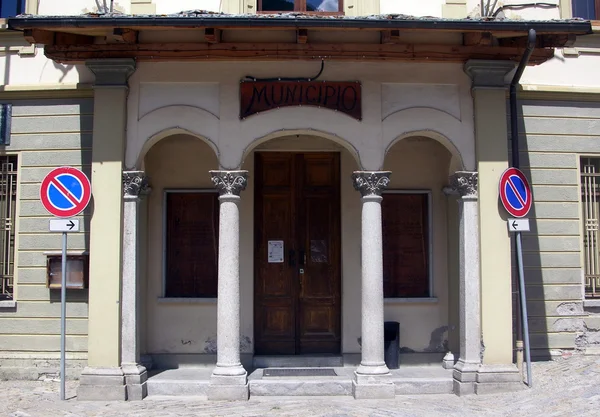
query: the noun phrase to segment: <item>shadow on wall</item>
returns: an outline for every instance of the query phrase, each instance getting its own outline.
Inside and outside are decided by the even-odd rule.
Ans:
[[[520,101],[518,110],[520,163],[521,168],[530,181],[533,191],[534,204],[529,214],[531,231],[522,234],[524,267],[532,359],[547,359],[566,350],[581,349],[586,331],[583,314],[580,252],[581,253],[579,192],[577,151],[570,154],[565,153],[572,146],[570,138],[561,137],[561,123],[560,118],[564,112],[577,111],[575,104],[562,102]],[[516,317],[516,307],[518,299],[518,273],[514,256],[513,259],[513,316]],[[513,257],[516,251],[514,235],[512,240]],[[511,146],[509,141],[509,156]]]

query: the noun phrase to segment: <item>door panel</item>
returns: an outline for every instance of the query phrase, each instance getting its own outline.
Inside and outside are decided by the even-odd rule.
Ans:
[[[264,165],[262,159],[257,157],[256,163],[257,175],[257,188],[262,190],[256,194],[256,209],[255,286],[255,348],[257,352],[270,353],[294,354],[296,341],[295,332],[296,291],[293,276],[294,270],[288,266],[289,258],[285,252],[292,249],[289,244],[293,239],[293,187],[292,181],[293,160],[291,154],[274,155]],[[269,263],[269,241],[284,241],[284,263]]]
[[[340,213],[339,154],[331,153],[297,154],[287,153],[265,153],[256,155],[257,182],[256,191],[256,219],[255,336],[256,354],[339,353],[340,349]],[[284,240],[285,263],[269,263],[267,251],[268,240]]]

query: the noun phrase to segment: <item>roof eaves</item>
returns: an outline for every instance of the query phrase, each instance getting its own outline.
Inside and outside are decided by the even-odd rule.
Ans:
[[[88,14],[77,16],[52,16],[22,15],[9,19],[9,27],[19,30],[36,28],[43,29],[117,27],[158,27],[162,26],[175,27],[207,27],[219,25],[234,27],[329,28],[386,29],[460,30],[471,31],[521,31],[533,28],[539,33],[571,33],[584,34],[593,32],[591,22],[578,19],[533,21],[483,18],[449,19],[430,17],[419,17],[395,14],[364,16],[357,17],[349,16],[314,15],[296,13],[266,14],[249,14],[237,15],[200,11],[187,11],[176,14],[163,15]]]

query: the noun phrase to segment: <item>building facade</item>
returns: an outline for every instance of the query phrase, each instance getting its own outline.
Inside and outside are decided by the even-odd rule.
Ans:
[[[263,368],[294,366],[338,368],[330,393],[382,399],[406,392],[427,392],[427,382],[411,387],[401,372],[417,362],[439,370],[442,381],[433,392],[481,393],[520,388],[523,380],[516,365],[515,263],[505,213],[498,204],[498,179],[510,164],[507,87],[524,52],[529,28],[537,31],[537,42],[518,93],[521,165],[533,186],[532,231],[524,236],[523,244],[532,356],[542,359],[567,352],[597,353],[600,345],[598,309],[597,187],[598,83],[592,75],[597,52],[593,7],[582,1],[556,3],[556,7],[522,8],[514,1],[494,11],[484,2],[438,1],[402,6],[390,1],[298,2],[132,0],[128,2],[48,2],[2,4],[2,17],[29,13],[10,20],[4,32],[2,108],[3,268],[0,308],[0,371],[3,377],[36,379],[57,373],[61,298],[56,282],[60,236],[47,233],[49,217],[38,200],[41,180],[54,166],[80,167],[92,180],[93,202],[81,217],[82,233],[70,235],[67,340],[68,375],[80,379],[80,399],[142,399],[152,386],[149,370],[189,369],[195,377],[194,393],[213,399],[246,399],[250,395],[314,395],[324,388],[310,379],[261,379]],[[400,322],[400,370],[390,372],[384,360],[384,321]]]

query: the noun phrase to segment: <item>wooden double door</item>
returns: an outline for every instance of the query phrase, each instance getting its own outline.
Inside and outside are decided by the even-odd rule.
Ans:
[[[265,152],[256,154],[255,217],[255,291],[254,295],[255,333],[255,353],[284,355],[326,353],[340,353],[341,272],[340,267],[340,163],[339,153],[293,153]]]

